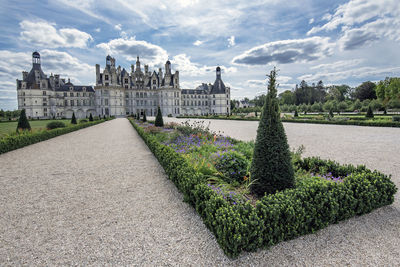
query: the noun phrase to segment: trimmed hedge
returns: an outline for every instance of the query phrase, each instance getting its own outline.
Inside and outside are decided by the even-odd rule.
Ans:
[[[283,119],[282,117],[281,122],[298,123],[303,123],[320,124],[343,125],[363,126],[380,127],[400,127],[400,122],[394,121],[379,121],[367,122],[365,118],[361,118],[360,117],[361,121],[351,120],[335,120],[333,121],[323,120],[301,119]],[[252,117],[250,118],[240,118],[222,117],[212,116],[208,117],[204,116],[180,116],[176,118],[181,118],[204,119],[211,119],[228,120],[251,121],[259,121],[259,118]]]
[[[242,251],[254,251],[262,247],[269,247],[281,241],[292,239],[305,234],[312,233],[329,225],[355,216],[364,214],[382,206],[392,204],[397,189],[388,176],[376,171],[370,171],[363,166],[341,165],[335,162],[312,158],[296,161],[295,165],[304,169],[317,172],[322,171],[330,171],[337,175],[346,175],[352,173],[342,182],[333,182],[325,181],[317,177],[306,179],[294,189],[289,189],[273,194],[264,196],[254,207],[248,202],[236,205],[231,205],[209,187],[204,176],[195,170],[185,158],[171,148],[159,143],[152,134],[147,133],[130,119],[132,125],[157,158],[167,174],[184,196],[184,200],[193,206],[202,218],[205,225],[215,234],[217,241],[223,250],[228,256],[235,257]]]
[[[98,124],[106,120],[100,120],[98,121],[90,122],[83,124],[75,125],[63,128],[59,128],[33,133],[24,133],[16,135],[11,135],[0,139],[0,154],[4,153],[20,148],[55,137],[61,135],[68,133],[84,128]]]

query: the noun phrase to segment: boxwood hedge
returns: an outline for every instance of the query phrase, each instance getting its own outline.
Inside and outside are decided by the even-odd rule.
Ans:
[[[20,148],[55,137],[61,135],[68,133],[97,124],[106,121],[104,120],[95,121],[86,123],[62,128],[58,128],[54,129],[31,133],[29,132],[13,135],[7,136],[1,139],[0,140],[0,154],[4,153]]]
[[[317,158],[305,158],[294,163],[300,168],[318,173],[328,171],[338,175],[348,175],[343,182],[333,182],[325,181],[317,177],[306,180],[294,189],[289,189],[265,196],[254,206],[248,202],[243,204],[231,205],[209,187],[204,176],[196,171],[184,157],[172,149],[158,142],[155,137],[145,131],[130,120],[133,126],[157,158],[169,177],[183,194],[185,200],[194,207],[207,227],[215,234],[217,241],[223,250],[228,256],[235,257],[242,251],[253,251],[263,247],[269,247],[281,241],[292,239],[302,235],[312,233],[333,223],[370,212],[374,209],[393,203],[397,189],[388,176],[376,171],[370,171],[363,166],[341,165],[332,161],[328,161]]]

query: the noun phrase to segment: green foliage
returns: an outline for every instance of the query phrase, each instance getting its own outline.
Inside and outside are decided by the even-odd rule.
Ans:
[[[86,119],[80,119],[79,121],[80,125],[82,123],[86,123],[89,121]]]
[[[93,121],[93,117],[91,112],[90,114],[89,119],[89,121]]]
[[[155,126],[159,127],[163,127],[164,125],[163,119],[162,117],[162,113],[159,105],[158,108],[157,113],[155,121]]]
[[[296,117],[299,117],[297,109],[295,109],[294,116],[294,117],[298,118]]]
[[[393,116],[392,119],[393,122],[400,122],[400,116]]]
[[[368,108],[367,112],[365,116],[367,118],[374,118],[374,116],[371,106],[368,106]]]
[[[356,88],[354,96],[361,101],[368,99],[376,99],[376,91],[375,93],[376,84],[372,82],[368,81],[361,84],[361,85]]]
[[[0,154],[8,152],[19,148],[39,142],[61,135],[87,127],[103,122],[104,121],[97,121],[95,122],[86,123],[84,124],[74,125],[67,127],[62,128],[58,128],[51,130],[40,131],[31,133],[32,132],[28,132],[16,135],[10,135],[0,139]]]
[[[71,120],[71,124],[77,124],[77,119],[76,121],[75,113],[73,112]]]
[[[329,117],[332,118],[334,117],[334,112],[333,114],[332,108],[329,112]]]
[[[236,151],[229,151],[222,153],[218,153],[215,155],[216,159],[215,168],[225,176],[227,182],[237,182],[242,183],[244,180],[244,176],[246,176],[248,167],[250,162],[246,158],[245,156],[240,153]]]
[[[31,127],[28,120],[26,116],[26,112],[25,109],[22,109],[18,122],[17,128],[16,131],[18,132],[20,130],[31,130]]]
[[[50,130],[58,128],[62,128],[66,127],[65,123],[64,123],[61,121],[51,121],[53,122],[49,122],[46,126],[46,128]]]
[[[183,194],[185,200],[194,207],[203,220],[204,224],[215,234],[218,243],[226,254],[232,257],[238,256],[241,251],[254,251],[261,247],[269,247],[281,241],[291,239],[306,234],[312,233],[330,224],[358,215],[362,215],[382,206],[392,204],[397,190],[390,177],[376,171],[367,170],[364,166],[340,165],[336,162],[323,160],[316,158],[297,159],[295,165],[298,170],[311,171],[316,173],[331,172],[336,175],[347,176],[343,182],[331,182],[315,177],[302,180],[295,189],[289,189],[265,196],[253,206],[248,202],[233,204],[226,200],[210,186],[206,184],[206,176],[197,171],[189,161],[171,148],[159,143],[154,136],[146,132],[130,120],[133,126],[160,162],[168,176]]]
[[[147,121],[146,113],[145,110],[143,113],[143,117],[142,121],[145,122]]]
[[[274,67],[269,76],[268,92],[258,128],[251,169],[252,178],[255,182],[251,187],[251,191],[258,196],[262,196],[266,193],[270,194],[280,190],[294,186],[294,174],[291,161],[289,148],[285,132],[282,124],[280,120],[278,101],[276,97],[277,92],[276,85],[276,70]]]

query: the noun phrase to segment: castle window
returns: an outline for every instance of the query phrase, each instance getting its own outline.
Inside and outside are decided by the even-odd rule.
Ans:
[[[153,80],[153,85],[157,84],[156,83],[156,80]]]
[[[80,95],[79,91],[76,95],[77,95],[78,98]]]
[[[25,96],[25,92],[22,92],[22,96]]]
[[[144,95],[145,99],[147,97],[147,93],[145,91]]]
[[[64,97],[67,97],[67,92],[64,92]]]
[[[128,89],[128,85],[125,85],[125,89]]]
[[[68,106],[68,100],[65,100],[64,102],[65,106]]]
[[[86,97],[86,93],[84,91],[83,96],[84,97]]]
[[[46,102],[48,100],[45,98],[43,98],[43,101]]]
[[[229,105],[229,100],[227,100],[227,105]]]
[[[70,88],[69,86],[69,90],[72,91],[73,89],[72,85]]]
[[[108,99],[104,99],[105,103],[105,105],[108,105]]]
[[[71,92],[70,95],[72,97],[75,95]]]
[[[43,91],[43,96],[46,96],[46,91]]]
[[[109,86],[109,83],[107,82],[106,81],[105,86]]]
[[[109,76],[107,75],[105,75],[105,80],[108,80]]]
[[[215,100],[213,100],[213,105],[215,105]]]
[[[128,79],[126,77],[125,82],[126,83],[128,83]]]
[[[213,98],[215,98],[215,95],[213,95]]]
[[[83,92],[86,92],[86,87],[84,87],[82,88]]]
[[[73,106],[74,106],[74,100],[70,100],[70,105]]]
[[[136,97],[139,97],[139,93],[137,91],[136,93]]]

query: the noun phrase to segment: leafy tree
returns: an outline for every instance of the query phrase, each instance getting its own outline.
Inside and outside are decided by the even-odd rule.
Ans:
[[[71,124],[77,124],[77,122],[74,112],[73,113],[71,121]]]
[[[358,110],[360,110],[362,106],[362,105],[359,99],[357,99],[353,104],[353,108],[352,106],[353,111]]]
[[[368,106],[368,108],[367,112],[365,116],[367,118],[374,118],[374,116],[371,106]]]
[[[376,91],[375,93],[376,84],[372,82],[368,81],[363,83],[355,89],[355,98],[360,99],[358,100],[363,101],[367,99],[376,99]]]
[[[93,121],[93,117],[91,112],[90,114],[89,119],[89,121]]]
[[[347,110],[348,106],[346,102],[344,101],[343,101],[339,103],[338,106],[338,110],[341,112],[343,112]]]
[[[20,130],[31,130],[31,127],[28,120],[26,116],[26,112],[25,109],[22,109],[18,122],[17,128],[16,131],[18,132]]]
[[[287,90],[280,94],[279,95],[280,103],[283,104],[288,104],[288,105],[296,103],[295,102],[295,96],[293,92],[289,90]]]
[[[282,123],[280,119],[279,104],[277,97],[276,80],[276,69],[274,68],[270,73],[269,77],[268,92],[259,123],[251,168],[252,179],[254,182],[251,186],[251,191],[258,196],[262,196],[266,193],[273,193],[280,190],[294,186],[294,173],[286,136]]]
[[[146,112],[144,110],[143,115],[143,122],[146,122],[147,120],[146,116]]]
[[[334,117],[334,114],[332,109],[330,109],[329,113],[329,117],[332,118]]]
[[[159,105],[158,108],[157,113],[155,121],[155,126],[159,127],[163,127],[164,126],[161,110]]]

